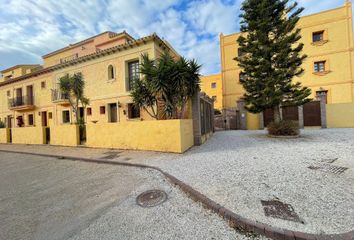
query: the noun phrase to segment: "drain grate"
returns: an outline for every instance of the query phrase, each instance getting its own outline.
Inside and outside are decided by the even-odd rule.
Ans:
[[[107,155],[102,157],[99,159],[103,159],[110,160],[116,158],[118,158],[120,153],[123,153],[119,151],[109,151],[102,154]]]
[[[102,154],[106,155],[115,154],[119,154],[123,152],[120,151],[109,151]]]
[[[289,221],[298,222],[304,224],[304,222],[303,222],[295,211],[293,207],[289,204],[284,203],[278,200],[273,200],[267,201],[261,200],[261,203],[264,209],[265,214],[268,218],[269,217],[277,218]]]
[[[327,164],[322,164],[320,165],[312,165],[308,167],[309,169],[314,170],[319,170],[323,172],[336,174],[338,175],[343,173],[349,168],[343,167]]]
[[[136,199],[137,204],[142,207],[148,208],[149,207],[153,207],[161,204],[167,200],[167,195],[164,191],[158,190],[150,190],[140,194]]]
[[[333,163],[339,159],[337,158],[333,158],[335,159],[325,159],[321,160],[322,163],[326,163],[330,164]]]
[[[117,157],[119,155],[117,154],[110,154],[108,155],[107,155],[103,157],[99,158],[102,159],[113,159]]]

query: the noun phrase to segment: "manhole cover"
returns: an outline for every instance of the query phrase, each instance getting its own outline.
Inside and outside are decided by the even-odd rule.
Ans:
[[[285,220],[303,223],[294,209],[290,204],[287,204],[277,200],[273,200],[267,201],[261,200],[262,205],[266,216],[269,217],[277,218]]]
[[[136,198],[137,204],[143,207],[153,207],[161,204],[167,200],[167,195],[164,191],[158,190],[150,190],[142,193]]]
[[[343,167],[327,164],[322,164],[320,165],[313,165],[308,167],[309,169],[314,170],[318,170],[329,173],[337,174],[341,174],[349,168]]]

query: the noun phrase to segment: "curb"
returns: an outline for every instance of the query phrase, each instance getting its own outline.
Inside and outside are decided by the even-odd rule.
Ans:
[[[204,208],[209,210],[217,214],[227,221],[231,227],[244,233],[251,233],[257,235],[261,235],[276,240],[354,240],[354,230],[346,233],[338,234],[331,234],[321,235],[298,232],[270,226],[270,225],[250,220],[239,215],[220,205],[206,196],[172,175],[164,171],[157,167],[147,165],[113,161],[76,157],[57,155],[45,154],[28,152],[24,152],[5,150],[0,150],[0,152],[23,154],[46,157],[56,158],[59,160],[66,160],[96,163],[99,164],[106,164],[140,168],[147,169],[152,169],[158,171],[162,174],[173,184],[177,186],[192,199],[197,202],[200,202]]]

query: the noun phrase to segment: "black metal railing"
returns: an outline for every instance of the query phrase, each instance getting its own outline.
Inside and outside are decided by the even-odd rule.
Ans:
[[[10,99],[9,99],[8,103],[10,108],[18,107],[23,106],[30,106],[34,104],[34,96],[32,95],[28,95],[30,96],[21,96]]]
[[[57,89],[53,89],[51,90],[52,92],[51,97],[52,95],[52,101],[54,102],[56,101],[67,100],[69,99],[69,95]]]

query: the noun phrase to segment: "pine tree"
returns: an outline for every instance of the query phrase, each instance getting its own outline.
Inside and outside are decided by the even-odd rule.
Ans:
[[[292,3],[288,0],[245,0],[242,5],[241,24],[241,35],[238,39],[240,55],[235,59],[243,70],[243,77],[240,81],[246,91],[244,98],[247,110],[253,113],[259,113],[267,109],[273,109],[274,115],[274,122],[278,124],[281,120],[280,107],[285,106],[299,106],[310,101],[309,97],[311,90],[306,87],[301,86],[299,82],[294,83],[293,78],[304,73],[301,65],[306,56],[302,54],[303,44],[298,42],[301,38],[300,29],[296,28],[301,13],[304,8],[298,8],[297,2]]]

